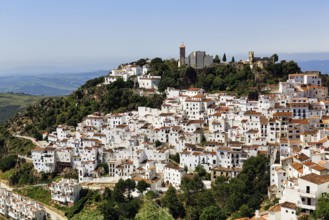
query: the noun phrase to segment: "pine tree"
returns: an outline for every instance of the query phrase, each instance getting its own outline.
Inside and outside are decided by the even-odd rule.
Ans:
[[[219,65],[220,61],[219,56],[217,54],[213,60],[213,63],[218,63]]]
[[[185,212],[184,209],[183,205],[179,202],[176,192],[176,189],[173,187],[171,185],[165,194],[162,198],[161,201],[164,207],[168,208],[171,214],[176,218],[180,216],[180,217],[184,217]]]
[[[222,60],[224,62],[226,62],[226,54],[224,53]]]

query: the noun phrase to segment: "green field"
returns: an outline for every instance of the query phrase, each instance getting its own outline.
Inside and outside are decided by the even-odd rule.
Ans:
[[[6,120],[21,109],[43,98],[45,97],[43,96],[36,96],[21,94],[1,93],[0,94],[0,122]]]

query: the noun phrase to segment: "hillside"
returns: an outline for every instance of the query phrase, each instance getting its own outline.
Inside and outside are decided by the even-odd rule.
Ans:
[[[105,80],[102,76],[88,81],[77,90],[68,96],[46,98],[30,106],[16,114],[7,124],[10,131],[24,133],[40,139],[41,131],[52,131],[58,124],[65,124],[75,126],[87,115],[98,111],[107,113],[112,111],[121,112],[133,110],[136,110],[138,106],[160,107],[164,97],[160,95],[156,95],[147,97],[141,97],[133,87],[134,83],[131,81],[125,82],[122,80],[118,80],[110,85],[105,85],[97,86]]]
[[[164,97],[160,95],[142,97],[138,95],[138,90],[135,86],[133,81],[127,81],[119,80],[109,85],[99,85],[104,82],[104,77],[100,77],[88,81],[82,86],[70,95],[63,97],[56,97],[46,98],[30,106],[16,114],[5,126],[12,132],[18,132],[33,136],[39,140],[43,131],[53,131],[58,124],[65,124],[75,126],[86,116],[94,112],[101,112],[108,113],[113,111],[120,112],[136,110],[138,106],[160,107]],[[267,84],[276,83],[281,80],[285,80],[290,73],[295,73],[301,71],[296,63],[292,61],[287,62],[271,63],[264,69],[255,68],[251,70],[248,65],[242,65],[238,63],[232,63],[216,64],[212,67],[196,70],[191,67],[182,67],[178,68],[175,60],[163,60],[160,58],[154,58],[150,63],[152,69],[149,74],[162,76],[159,86],[159,90],[163,91],[168,87],[175,87],[181,89],[191,88],[191,86],[204,88],[208,92],[224,91],[227,92],[235,92],[239,95],[248,95],[252,98],[257,98],[257,94],[262,92],[261,87]],[[135,62],[143,66],[146,61],[142,59]]]
[[[40,100],[45,97],[39,96],[35,96],[23,94],[4,93],[0,93],[0,122],[7,120],[10,117],[22,109],[35,102]]]

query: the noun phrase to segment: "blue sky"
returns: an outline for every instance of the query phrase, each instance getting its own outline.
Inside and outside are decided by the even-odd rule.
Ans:
[[[249,50],[255,51],[255,55],[260,54],[285,54],[329,52],[329,1],[321,0],[314,1],[308,0],[278,0],[274,1],[266,0],[228,0],[224,1],[216,0],[167,0],[163,1],[147,0],[115,0],[0,0],[0,73],[12,68],[23,71],[25,67],[36,68],[48,68],[50,72],[58,70],[75,71],[103,69],[110,68],[121,62],[128,61],[142,57],[150,57],[177,58],[179,44],[184,41],[188,53],[194,50],[205,50],[211,55],[224,53],[245,59]]]

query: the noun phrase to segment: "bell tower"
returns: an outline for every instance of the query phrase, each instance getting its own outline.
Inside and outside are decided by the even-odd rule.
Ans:
[[[254,59],[254,51],[249,51],[249,63],[252,64]]]
[[[184,43],[182,43],[179,48],[179,66],[181,66],[185,65],[185,47]]]

